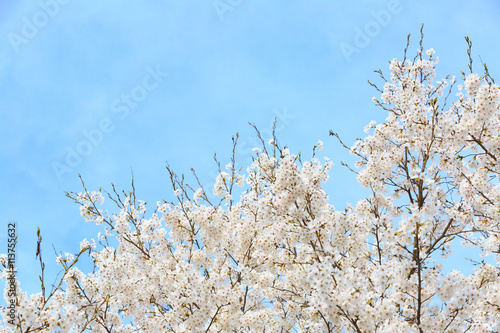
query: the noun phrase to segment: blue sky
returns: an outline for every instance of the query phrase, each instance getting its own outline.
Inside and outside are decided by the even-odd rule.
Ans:
[[[363,191],[352,174],[340,166],[340,161],[355,161],[327,132],[338,131],[348,145],[364,135],[363,127],[372,120],[383,121],[385,114],[370,102],[376,91],[367,84],[367,80],[378,82],[373,70],[381,69],[388,73],[388,60],[402,56],[408,32],[413,36],[410,55],[416,50],[420,26],[424,22],[424,48],[433,47],[440,59],[437,76],[458,75],[467,68],[465,35],[471,37],[476,69],[481,70],[479,56],[488,64],[493,77],[499,77],[499,55],[500,5],[495,1],[356,1],[168,0],[153,2],[59,0],[25,1],[3,0],[0,4],[0,136],[0,206],[1,216],[0,244],[5,252],[7,222],[16,221],[18,226],[18,268],[22,287],[32,293],[38,291],[39,268],[35,260],[36,230],[40,227],[44,240],[43,250],[50,283],[57,272],[52,243],[58,251],[77,252],[82,238],[94,238],[99,228],[83,222],[77,205],[64,196],[64,191],[82,191],[77,174],[81,174],[89,189],[111,189],[112,182],[120,189],[129,189],[132,169],[138,198],[154,203],[162,199],[174,200],[165,166],[167,162],[179,173],[187,173],[193,166],[204,184],[213,184],[216,168],[211,157],[216,151],[224,166],[229,160],[232,135],[239,131],[241,147],[236,156],[241,166],[248,164],[250,147],[256,145],[255,134],[247,122],[253,122],[265,133],[278,116],[278,139],[296,153],[302,151],[307,158],[319,138],[325,142],[325,154],[335,163],[327,189],[331,202],[339,208],[362,199]],[[357,31],[367,31],[371,35],[361,42]],[[346,45],[357,48],[355,53],[346,52]]]

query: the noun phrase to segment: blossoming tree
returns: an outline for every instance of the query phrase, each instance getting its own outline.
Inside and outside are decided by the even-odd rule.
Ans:
[[[62,278],[49,292],[42,283],[41,293],[29,296],[18,287],[16,295],[17,314],[12,319],[4,308],[2,332],[294,332],[500,332],[500,281],[499,277],[500,205],[499,165],[500,161],[500,88],[489,75],[486,66],[484,75],[473,74],[471,61],[455,100],[450,101],[455,81],[453,76],[435,82],[435,68],[438,61],[432,48],[424,52],[421,42],[415,59],[407,59],[407,46],[402,60],[395,59],[390,62],[390,78],[379,72],[384,84],[374,102],[387,112],[387,120],[380,124],[370,123],[366,130],[369,135],[348,149],[360,158],[356,165],[358,182],[371,191],[372,195],[339,212],[330,203],[322,187],[333,164],[327,159],[321,164],[314,153],[323,146],[319,141],[310,161],[304,161],[272,140],[256,151],[253,163],[245,172],[237,168],[234,156],[225,170],[220,167],[213,193],[221,199],[214,202],[202,186],[190,187],[167,166],[178,203],[158,202],[156,211],[147,217],[145,203],[136,199],[135,192],[107,194],[120,210],[112,214],[99,208],[105,197],[100,191],[67,194],[80,205],[82,218],[103,226],[104,233],[95,240],[81,242],[81,252],[57,258],[62,268]],[[454,238],[486,255],[494,256],[495,265],[477,261],[474,272],[467,276],[458,271],[444,272],[440,263],[455,249]],[[84,254],[90,255],[95,267],[92,273],[83,273],[75,263]]]

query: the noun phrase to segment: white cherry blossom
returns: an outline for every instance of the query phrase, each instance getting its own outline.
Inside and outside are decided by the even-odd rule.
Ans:
[[[280,146],[275,138],[255,150],[253,162],[244,172],[236,168],[235,156],[219,174],[212,189],[192,188],[168,168],[178,203],[158,201],[154,212],[148,215],[145,203],[135,198],[135,190],[108,195],[118,208],[113,214],[102,210],[104,196],[101,190],[67,194],[80,205],[80,214],[86,222],[94,222],[104,228],[95,240],[82,240],[79,253],[59,255],[56,260],[62,269],[62,277],[51,291],[42,280],[42,291],[28,296],[17,281],[15,326],[3,308],[1,332],[348,332],[498,332],[500,328],[500,174],[500,89],[487,74],[465,73],[455,101],[451,100],[455,77],[434,81],[438,60],[433,49],[420,49],[415,58],[393,59],[390,63],[390,77],[380,76],[385,81],[374,102],[388,112],[384,123],[370,122],[365,129],[368,135],[347,149],[360,160],[355,164],[358,182],[371,191],[371,195],[340,211],[331,205],[323,186],[333,165],[327,157],[323,164],[314,154],[308,161]],[[470,276],[458,271],[444,272],[441,264],[455,250],[454,238],[475,249],[491,261],[478,261]],[[92,272],[81,272],[76,262],[88,254],[95,265]],[[6,269],[7,256],[1,255],[0,263]],[[0,276],[7,281],[9,271],[4,268]],[[319,141],[315,148],[321,151],[324,143]],[[6,282],[4,297],[8,299]],[[207,193],[217,196],[214,201]]]

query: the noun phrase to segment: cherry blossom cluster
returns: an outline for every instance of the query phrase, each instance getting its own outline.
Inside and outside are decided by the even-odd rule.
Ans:
[[[18,285],[16,326],[0,326],[1,332],[272,332],[500,332],[500,189],[499,174],[500,152],[500,88],[488,75],[463,74],[463,85],[455,87],[455,76],[435,81],[438,60],[433,49],[420,49],[414,59],[395,59],[390,62],[390,78],[380,74],[384,84],[375,103],[387,112],[387,119],[379,124],[372,122],[365,128],[367,135],[348,149],[359,158],[354,171],[360,184],[372,191],[369,196],[343,210],[336,210],[323,188],[333,165],[327,157],[321,162],[315,154],[307,161],[280,146],[275,138],[255,151],[253,163],[243,172],[235,167],[234,150],[232,162],[221,171],[211,192],[201,186],[192,188],[168,168],[177,202],[157,201],[154,213],[147,215],[146,203],[135,199],[135,191],[107,195],[118,207],[116,214],[100,209],[105,197],[101,191],[68,194],[79,206],[83,220],[102,226],[104,232],[95,239],[82,241],[80,253],[59,255],[57,262],[62,268],[62,279],[51,290],[45,289],[43,279],[41,293],[29,295]],[[441,264],[455,249],[457,240],[475,249],[487,259],[477,261],[470,276],[457,271],[445,272]],[[92,273],[83,272],[75,265],[85,253],[95,265]],[[454,92],[457,98],[454,102],[448,101]],[[6,312],[2,311],[3,323],[7,322]],[[314,147],[323,150],[321,141]]]

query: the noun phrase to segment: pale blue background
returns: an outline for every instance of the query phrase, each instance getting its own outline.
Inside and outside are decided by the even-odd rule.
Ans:
[[[65,191],[82,191],[78,173],[83,176],[89,189],[110,188],[113,182],[120,189],[130,189],[131,169],[134,173],[138,197],[153,204],[160,199],[174,200],[165,166],[167,161],[177,172],[189,174],[193,166],[204,184],[213,183],[216,168],[211,157],[216,150],[224,166],[229,160],[232,135],[239,131],[241,147],[236,156],[242,166],[248,164],[250,147],[257,144],[250,121],[266,132],[277,114],[290,115],[278,120],[278,138],[295,153],[302,151],[306,159],[319,139],[324,141],[326,154],[335,163],[327,189],[332,203],[339,208],[361,199],[364,192],[353,175],[340,165],[340,161],[355,161],[327,132],[338,131],[348,145],[364,135],[363,128],[372,119],[382,121],[386,115],[370,101],[377,92],[366,83],[368,79],[380,83],[373,71],[380,68],[387,73],[388,60],[402,55],[408,32],[414,36],[409,54],[416,52],[420,24],[425,23],[424,48],[434,47],[441,61],[439,76],[467,71],[466,34],[472,39],[475,68],[481,70],[480,57],[489,64],[491,74],[500,79],[499,47],[500,7],[497,1],[397,1],[399,13],[391,15],[358,51],[347,60],[341,50],[342,43],[355,44],[356,31],[377,25],[373,14],[388,9],[389,1],[292,1],[234,0],[93,1],[71,0],[50,9],[53,15],[44,22],[43,8],[47,2],[3,0],[0,4],[0,173],[1,253],[6,251],[6,227],[9,220],[18,222],[18,263],[22,287],[31,293],[38,291],[39,268],[35,260],[36,229],[40,226],[44,240],[43,249],[49,286],[57,271],[52,243],[58,251],[77,252],[82,238],[94,238],[99,228],[83,222],[77,205],[64,196]],[[148,70],[157,67],[170,74],[125,117],[113,111],[113,102],[141,84]],[[68,149],[75,149],[87,139],[82,132],[94,130],[107,118],[113,129],[91,148],[92,152],[59,177],[53,168],[54,163],[64,164]],[[18,46],[12,39],[22,37],[25,21],[42,25]],[[445,269],[457,268],[471,271],[451,257]],[[219,14],[213,4],[225,4],[232,9]]]

